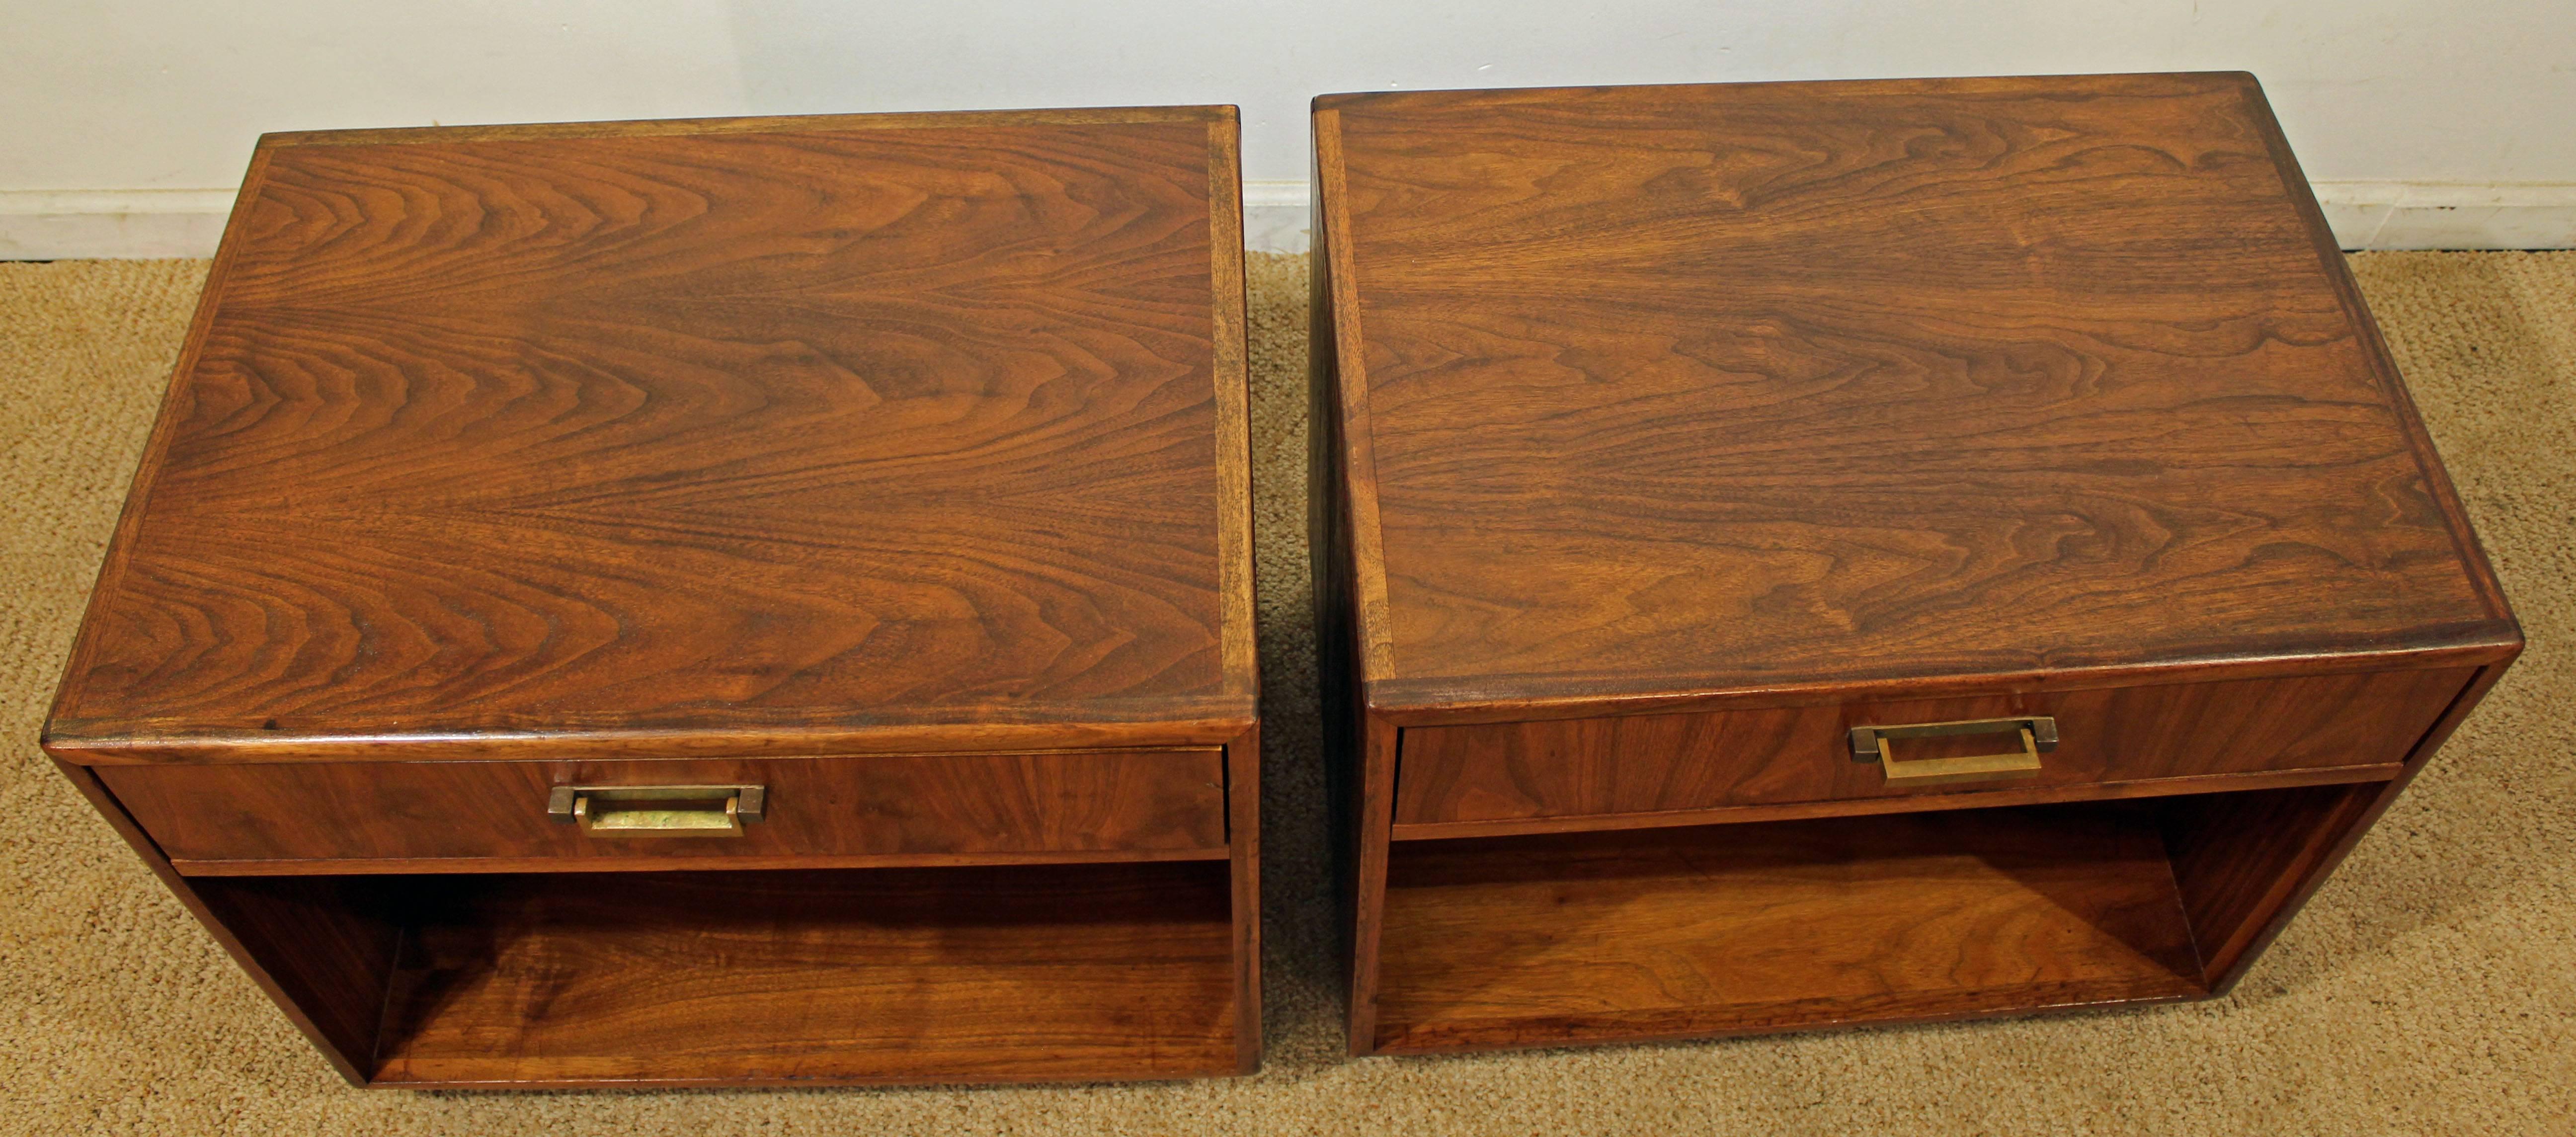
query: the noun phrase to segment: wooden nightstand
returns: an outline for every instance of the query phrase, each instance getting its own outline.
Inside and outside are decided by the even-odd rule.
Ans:
[[[260,144],[47,726],[46,749],[347,1078],[376,1086],[518,1086],[1162,1078],[1250,1071],[1258,1060],[1257,744],[1235,111],[1209,107],[556,125],[271,135]]]
[[[1347,740],[1354,1052],[1405,1052],[1687,1036],[2205,997],[2226,991],[2519,652],[2520,633],[2257,84],[2244,74],[2204,74],[1336,95],[1317,100],[1316,565],[1332,729]]]

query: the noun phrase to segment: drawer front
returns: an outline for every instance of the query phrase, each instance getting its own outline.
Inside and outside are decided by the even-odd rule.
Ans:
[[[1966,792],[1987,788],[2077,786],[2213,775],[2325,769],[2400,762],[2469,680],[2474,668],[2313,676],[1963,698],[1534,722],[1406,728],[1400,742],[1396,824],[1507,822]],[[1880,764],[1853,761],[1850,728],[2026,716],[2053,716],[2060,740],[2034,776],[1968,785],[1890,786]],[[2018,737],[1987,736],[1982,750],[2018,749]]]
[[[1115,853],[1177,856],[1226,848],[1222,751],[1212,749],[730,760],[562,762],[373,762],[96,768],[100,777],[174,862],[365,859],[614,858],[630,860],[800,856],[971,857],[995,854]],[[743,823],[737,836],[653,837],[585,833],[583,826],[548,815],[555,786],[676,786],[759,785],[765,799],[761,818]]]

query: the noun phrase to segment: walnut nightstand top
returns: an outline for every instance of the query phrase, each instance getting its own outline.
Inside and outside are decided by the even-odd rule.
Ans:
[[[2167,667],[2340,654],[2510,655],[2520,638],[2407,396],[2256,84],[2239,73],[1330,95],[1315,104],[1323,226],[1347,443],[1363,665],[1372,704],[1395,708],[1674,698],[1805,684]]]
[[[259,147],[77,645],[48,732],[48,748],[73,761],[530,753],[693,754],[1189,743],[1231,738],[1254,718],[1235,113],[1216,108],[861,116],[269,135]]]

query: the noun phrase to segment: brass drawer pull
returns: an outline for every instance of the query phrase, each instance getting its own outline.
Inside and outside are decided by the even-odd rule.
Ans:
[[[2053,716],[2024,716],[2011,718],[1886,726],[1853,727],[1849,735],[1854,762],[1879,762],[1887,784],[1913,786],[2036,776],[2043,768],[2039,754],[2055,750],[2059,738]],[[1993,754],[1907,761],[1898,759],[1889,746],[1893,739],[1970,735],[1978,734],[2018,734],[2020,750]]]
[[[547,813],[557,821],[577,823],[585,836],[624,838],[667,837],[717,837],[742,835],[744,822],[761,820],[765,811],[765,788],[759,785],[692,786],[554,786],[549,795]]]

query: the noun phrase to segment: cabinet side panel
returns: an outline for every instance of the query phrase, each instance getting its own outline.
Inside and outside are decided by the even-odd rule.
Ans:
[[[273,973],[264,959],[254,953],[213,910],[191,881],[178,875],[165,856],[91,769],[54,759],[57,766],[228,953],[316,1047],[337,1073],[353,1085],[364,1085],[369,1077],[359,1066],[370,1061],[377,1032],[375,1022],[344,1007],[319,1014],[309,1013],[331,999],[329,993],[309,990],[299,975]],[[384,987],[378,986],[371,997],[377,1014],[381,1013]],[[363,1022],[364,1030],[349,1029]]]
[[[2262,930],[2263,918],[2280,909],[2291,893],[2387,789],[2387,782],[2283,790],[2199,795],[2168,800],[2162,827],[2175,879],[2204,968],[2204,979],[2213,980],[2243,957],[2252,938]]]
[[[1339,455],[1342,444],[1328,247],[1331,239],[1319,193],[1311,207],[1312,239],[1309,252],[1308,499],[1307,522],[1320,725],[1319,740],[1326,790],[1326,814],[1336,896],[1343,906],[1337,913],[1337,953],[1347,982],[1350,954],[1353,810],[1356,805],[1351,768],[1357,754],[1356,711],[1358,700],[1348,565],[1349,550]]]
[[[1262,893],[1260,865],[1261,733],[1257,726],[1226,747],[1225,755],[1229,817],[1231,912],[1235,961],[1235,995],[1237,1071],[1246,1074],[1258,1072],[1263,1048],[1262,1007]]]
[[[2416,776],[2512,663],[2512,655],[2476,671],[2438,717],[2414,740],[2400,775],[2386,783],[2351,786],[2351,797],[2335,802],[2336,813],[2316,826],[2313,844],[2282,866],[2283,877],[2261,903],[2249,905],[2242,919],[2232,926],[2202,923],[2201,905],[2208,905],[2214,918],[2224,911],[2207,901],[2194,901],[2191,884],[2184,883],[2186,906],[2191,908],[2212,993],[2225,995],[2412,779]],[[2176,847],[2178,884],[2183,871],[2180,861],[2183,850]],[[2177,845],[2175,830],[2168,825],[2168,845]],[[2210,932],[2225,930],[2224,940],[2216,939]]]
[[[340,1048],[371,1068],[399,948],[401,928],[395,920],[394,898],[405,892],[399,879],[357,880],[337,877],[209,878],[192,881],[213,917],[231,930],[244,949],[311,1018],[315,1027]]]
[[[1348,1002],[1350,1044],[1355,1052],[1367,1052],[1377,903],[1383,884],[1369,882],[1383,873],[1383,840],[1373,859],[1366,849],[1370,806],[1363,667],[1351,479],[1347,467],[1350,442],[1340,358],[1339,303],[1344,292],[1333,270],[1337,246],[1344,238],[1335,225],[1329,200],[1337,186],[1333,114],[1315,114],[1317,149],[1310,270],[1309,425],[1309,555],[1313,579],[1322,749],[1338,914],[1338,951]]]

